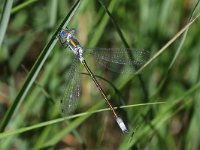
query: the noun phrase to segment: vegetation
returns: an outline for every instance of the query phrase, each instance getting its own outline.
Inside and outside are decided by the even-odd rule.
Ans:
[[[128,0],[120,1],[116,0],[108,1],[99,0],[95,1],[88,0],[72,1],[61,0],[57,1],[53,0],[28,0],[24,2],[8,0],[3,0],[0,6],[0,101],[0,149],[58,149],[70,147],[76,149],[168,149],[191,149],[195,150],[200,149],[199,133],[200,105],[199,99],[200,95],[200,41],[199,0],[169,0],[165,1],[155,0],[140,0],[134,1]],[[114,120],[98,90],[84,69],[80,66],[81,74],[81,93],[78,106],[74,114],[63,118],[60,114],[60,99],[63,94],[67,72],[72,64],[73,58],[68,49],[64,49],[58,41],[57,36],[60,30],[67,27],[76,28],[78,37],[84,47],[92,48],[99,47],[137,48],[144,49],[149,52],[150,56],[145,65],[135,72],[122,74],[111,72],[99,66],[91,57],[87,57],[87,62],[103,87],[114,105],[118,107],[117,111],[129,127],[130,134],[123,134]]]

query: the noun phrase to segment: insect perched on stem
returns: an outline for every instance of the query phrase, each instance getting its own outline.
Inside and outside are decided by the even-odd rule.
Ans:
[[[70,113],[76,109],[77,101],[78,97],[80,94],[80,83],[79,85],[80,80],[79,75],[78,68],[76,65],[79,60],[82,65],[83,65],[99,90],[110,109],[111,110],[116,121],[123,132],[124,133],[128,133],[128,129],[123,121],[118,115],[106,95],[104,91],[89,67],[85,60],[83,56],[84,50],[75,36],[75,30],[73,29],[65,29],[61,30],[58,37],[63,46],[67,48],[68,47],[75,54],[76,58],[73,62],[70,70],[68,75],[67,86],[63,97],[61,100],[62,114],[66,115]],[[148,52],[143,50],[125,49],[126,48],[118,49],[110,49],[102,48],[98,49],[93,49],[92,54],[99,60],[101,64],[105,65],[105,63],[109,62],[117,64],[124,65],[128,64],[128,65],[132,66],[131,70],[136,69],[137,69],[144,64],[145,60],[143,56],[147,57],[145,56],[149,53]],[[134,59],[127,55],[128,52],[133,52],[134,56]],[[115,68],[111,68],[112,71]]]

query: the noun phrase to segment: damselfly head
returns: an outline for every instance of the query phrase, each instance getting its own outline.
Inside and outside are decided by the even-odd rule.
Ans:
[[[68,39],[72,37],[76,32],[77,31],[73,28],[69,29],[65,29],[60,31],[60,38],[64,40],[64,39]]]
[[[74,28],[73,28],[69,29],[69,30],[72,35],[76,34],[76,29]]]
[[[69,31],[67,30],[61,30],[60,35],[60,36],[62,39],[66,39],[68,37],[69,33]]]

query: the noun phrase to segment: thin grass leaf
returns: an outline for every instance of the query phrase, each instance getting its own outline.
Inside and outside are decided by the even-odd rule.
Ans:
[[[37,0],[28,0],[18,5],[13,8],[12,7],[11,14],[13,14],[22,9],[32,4],[33,3],[39,1]]]
[[[51,0],[50,7],[49,12],[50,10],[49,14],[50,22],[49,23],[49,27],[53,27],[56,23],[57,12],[58,6],[58,1],[54,0]]]
[[[101,81],[103,86],[109,97],[116,106],[124,105],[116,108],[126,108],[117,110],[129,128],[130,133],[125,136],[118,130],[117,126],[112,126],[115,122],[109,114],[109,109],[99,109],[93,111],[105,113],[100,113],[95,117],[90,117],[90,120],[83,120],[79,122],[72,122],[85,116],[82,116],[69,120],[64,120],[57,123],[47,123],[46,125],[18,133],[14,133],[16,131],[51,121],[58,118],[60,114],[59,100],[62,95],[64,82],[66,77],[66,73],[70,67],[72,55],[70,56],[57,45],[49,56],[37,78],[38,83],[32,85],[31,89],[17,112],[7,125],[4,133],[13,132],[13,134],[0,138],[1,144],[0,149],[28,149],[69,148],[76,149],[80,147],[94,149],[108,149],[110,146],[113,149],[151,149],[158,150],[163,148],[168,149],[176,149],[178,144],[179,149],[188,149],[199,150],[199,113],[198,109],[200,105],[199,99],[200,95],[198,91],[187,96],[183,96],[179,102],[176,102],[178,98],[185,94],[199,82],[200,73],[199,69],[200,64],[199,37],[199,20],[185,31],[189,30],[181,49],[189,49],[186,51],[181,50],[181,55],[175,56],[185,33],[180,36],[166,49],[171,49],[157,56],[155,61],[148,66],[142,73],[143,78],[149,94],[148,104],[144,103],[144,96],[139,81],[130,74],[112,74],[93,63],[93,57],[87,57],[88,64],[96,75],[104,76],[107,80]],[[40,47],[44,48],[48,41],[44,45],[44,39],[50,38],[56,29],[52,32],[50,28],[50,22],[56,20],[57,28],[60,24],[60,19],[68,13],[71,7],[76,1],[57,1],[58,5],[52,7],[57,7],[56,18],[54,18],[55,12],[49,10],[55,0],[45,1],[28,0],[25,2],[13,2],[17,5],[12,8],[14,14],[9,21],[9,32],[7,31],[1,48],[0,61],[1,74],[0,87],[0,116],[2,119],[7,109],[16,97],[16,88],[22,87],[27,73],[19,66],[21,61],[25,65],[30,72],[29,66],[35,63],[37,51],[32,51],[24,57],[26,48],[33,42],[31,50]],[[154,54],[174,36],[178,31],[180,26],[184,26],[184,22],[188,21],[192,10],[196,10],[194,17],[199,13],[197,7],[193,8],[200,0],[188,1],[148,1],[140,0],[132,2],[131,0],[121,1],[105,1],[101,0],[110,12],[113,18],[123,23],[123,28],[129,31],[133,31],[126,34],[122,32],[128,43],[134,41],[140,45],[144,45]],[[98,1],[81,1],[78,14],[70,21],[70,25],[78,28],[80,41],[87,47],[94,48],[96,43],[101,47],[119,47],[124,45],[118,34],[119,34],[112,22],[112,19]],[[82,82],[82,100],[78,108],[77,113],[81,107],[92,105],[96,101],[104,103],[99,94],[93,87],[90,80],[87,76],[84,76]],[[34,38],[25,40],[27,33],[33,33]],[[0,7],[1,14],[6,0],[2,0],[2,4]],[[131,105],[117,104],[120,100]],[[143,105],[141,106],[132,108],[132,104]],[[162,86],[165,77],[167,77],[167,82]],[[79,133],[81,137],[77,137],[75,131]],[[105,138],[110,140],[105,143]],[[112,138],[115,135],[120,138]],[[120,31],[123,31],[119,24]],[[171,63],[173,58],[175,63]],[[63,131],[69,134],[61,133]],[[46,143],[50,145],[45,147]],[[87,140],[84,139],[86,134]],[[65,140],[69,138],[73,140]],[[27,2],[28,5],[23,5]],[[20,48],[25,42],[25,45]],[[179,137],[174,139],[174,136]],[[49,140],[53,142],[48,143]]]
[[[166,75],[163,79],[158,89],[162,89],[163,85],[165,85],[165,83],[166,83],[169,76],[169,74],[172,68],[175,63],[175,62],[177,59],[182,49],[184,43],[186,39],[189,28],[189,26],[184,32],[179,44],[175,54],[174,57],[173,57],[171,62],[167,70]],[[190,16],[188,20],[188,22],[191,22],[194,14],[199,4],[200,0],[198,0],[198,1],[192,10]]]
[[[107,23],[108,23],[109,17],[109,16],[105,14],[102,19],[101,21],[95,29],[95,31],[92,39],[89,41],[88,46],[89,47],[94,47],[100,39],[101,35],[103,34],[103,30],[104,30]],[[111,1],[110,2],[110,3],[108,7],[108,8],[112,13],[112,11],[116,6],[118,3],[118,1],[117,0],[113,0]]]
[[[147,61],[135,74],[135,75],[139,74],[153,61],[160,56],[166,49],[167,51],[167,49],[179,36],[187,30],[187,28],[188,28],[199,18],[200,14],[200,12],[193,20],[186,25],[176,34],[175,35],[172,39],[165,44],[159,51],[158,49],[158,52]]]
[[[104,101],[99,101],[98,103],[88,110],[88,112],[86,112],[69,116],[68,117],[64,117],[48,121],[44,122],[28,127],[26,127],[12,131],[8,131],[0,134],[0,139],[2,139],[8,136],[19,134],[36,129],[47,126],[52,125],[56,123],[63,122],[63,121],[79,117],[81,117],[74,121],[74,126],[72,125],[71,124],[69,128],[68,126],[64,129],[67,130],[67,133],[66,133],[62,130],[61,132],[64,132],[66,134],[71,131],[75,128],[86,119],[94,113],[98,112],[100,111],[94,111],[100,108],[104,103]],[[55,142],[55,138],[56,139],[60,138],[60,133],[59,135],[52,138],[52,140],[48,140],[47,145],[53,142]]]
[[[46,103],[50,103],[51,106],[52,104],[51,113],[52,111],[50,118],[49,116],[49,120],[56,117],[60,113],[60,109],[58,109],[53,102],[49,102],[52,100],[53,100],[57,99],[51,96],[52,93],[48,93],[46,94],[47,91],[44,88],[47,83],[49,83],[49,80],[48,80],[55,70],[54,70],[58,65],[57,61],[60,57],[59,53],[56,53],[56,51],[53,57],[54,58],[53,60],[49,59],[48,63],[46,64],[45,65],[43,72],[40,77],[39,83],[37,83],[37,81],[34,82],[36,86],[36,87],[32,89],[31,93],[27,96],[26,101],[24,101],[23,106],[23,111],[19,111],[18,115],[16,116],[15,117],[13,122],[12,120],[12,124],[11,126],[12,130],[18,129],[22,125],[24,124],[24,121],[26,121],[27,114],[34,114],[34,113],[44,109],[42,106],[44,98],[42,98],[39,100],[38,97],[41,97],[41,94],[46,97],[45,100]],[[7,141],[11,141],[10,142],[11,145],[18,137],[16,134],[15,136],[11,136],[8,138],[4,139],[4,143],[3,144]],[[44,138],[46,139],[44,135],[43,137],[43,132],[45,132],[45,130],[43,130],[43,131],[37,139],[37,141],[42,140],[40,139]],[[34,146],[37,146],[38,144],[39,143],[35,141],[34,144],[35,142]],[[41,99],[41,102],[42,103],[34,101],[37,99],[38,100],[40,101]],[[52,128],[52,126],[46,126],[51,128]],[[53,129],[49,130],[51,131]],[[38,107],[40,108],[35,108]],[[29,109],[32,108],[31,110]],[[37,121],[40,122],[42,121]],[[50,133],[45,133],[48,134]]]
[[[151,125],[152,125],[157,128],[157,129],[169,119],[173,116],[178,112],[184,108],[189,103],[191,103],[191,100],[187,100],[189,99],[185,98],[193,94],[199,90],[200,86],[200,81],[191,88],[179,97],[174,100],[173,100],[170,102],[168,107],[165,107],[165,111],[164,111],[158,115],[157,115],[155,119],[151,121]],[[145,136],[147,136],[147,133],[150,134],[153,132],[149,126],[145,126],[145,127],[134,135],[135,136],[133,140],[129,143],[126,142],[131,140],[125,139],[120,148],[121,149],[126,150],[124,149],[129,149],[136,143]],[[181,105],[176,105],[178,104],[183,104]],[[131,138],[133,137],[128,137]],[[177,107],[178,106],[180,107]],[[175,111],[172,111],[173,110]]]
[[[119,34],[120,37],[123,43],[126,48],[131,48],[125,38],[120,28],[117,23],[114,19],[114,18],[106,6],[102,0],[98,0],[101,5],[105,11],[107,13],[109,17],[112,22],[112,23],[116,29],[118,34]]]
[[[184,33],[181,40],[176,52],[169,66],[168,71],[171,69],[177,59],[177,57],[178,57],[180,53],[186,38],[189,28],[187,28]],[[198,0],[198,1],[192,11],[189,18],[189,22],[192,21],[193,16],[199,4],[200,0]]]
[[[62,130],[53,137],[51,138],[53,139],[48,139],[48,141],[45,145],[45,146],[49,146],[58,142],[62,137],[76,128],[84,121],[92,115],[92,114],[97,113],[108,111],[110,111],[110,108],[106,108],[100,109],[99,108],[103,106],[104,102],[102,99],[101,101],[100,101],[92,107],[86,112],[81,113],[73,115],[66,117],[59,118],[44,122],[34,125],[11,131],[7,131],[3,133],[0,134],[0,139],[7,138],[5,137],[12,136],[18,134],[24,133],[29,131],[43,127],[52,125],[58,123],[68,120],[73,119],[79,117],[81,117],[67,125],[64,131]],[[127,105],[118,107],[114,107],[114,109],[130,108],[137,107],[155,105],[166,104],[166,102],[156,102],[152,103],[147,103],[139,104]]]
[[[15,52],[10,59],[9,64],[10,68],[12,72],[15,72],[16,70],[20,65],[23,60],[23,59],[27,53],[30,47],[34,41],[30,39],[34,39],[35,34],[31,33],[27,33],[22,40],[21,44],[18,46]]]
[[[2,44],[2,43],[5,35],[8,24],[10,18],[11,10],[13,2],[13,0],[6,0],[4,4],[4,5],[1,18],[0,19],[0,49]]]
[[[42,148],[43,148],[47,147],[52,146],[59,142],[64,136],[70,132],[71,132],[75,129],[87,119],[94,113],[96,113],[95,109],[96,110],[99,109],[104,103],[104,101],[99,101],[98,103],[91,108],[90,108],[88,112],[82,113],[78,115],[82,115],[82,117],[80,117],[73,121],[68,124],[64,129],[59,131],[55,136],[50,139],[49,138],[45,144],[44,144]]]
[[[54,47],[58,39],[56,38],[59,32],[62,28],[66,28],[67,25],[77,10],[80,4],[80,0],[78,0],[74,5],[62,22],[59,27],[55,32],[54,34],[48,43],[42,51],[40,55],[36,61],[29,74],[27,78],[17,96],[12,105],[8,110],[1,123],[0,130],[0,132],[3,132],[8,123],[19,105],[24,99],[28,92],[30,88],[34,82],[38,74],[47,58],[50,53]]]
[[[104,9],[110,18],[120,37],[123,43],[126,48],[130,48],[130,47],[123,34],[120,28],[117,23],[114,19],[114,18],[110,12],[107,8],[105,4],[104,4],[102,0],[98,0],[101,5]],[[138,74],[138,76],[137,76],[140,82],[144,95],[144,97],[146,101],[147,102],[149,98],[148,98],[149,96],[148,91],[147,89],[144,81],[142,75]],[[127,53],[130,58],[130,60],[134,60],[134,57],[131,52],[127,49]],[[134,69],[135,69],[134,65],[133,68]]]

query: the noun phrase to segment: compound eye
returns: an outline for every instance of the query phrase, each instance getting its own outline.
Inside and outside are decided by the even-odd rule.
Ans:
[[[76,32],[76,29],[75,28],[71,28],[70,31],[70,32],[73,36]]]
[[[67,31],[63,30],[60,32],[60,37],[63,39],[67,37],[68,33]]]

